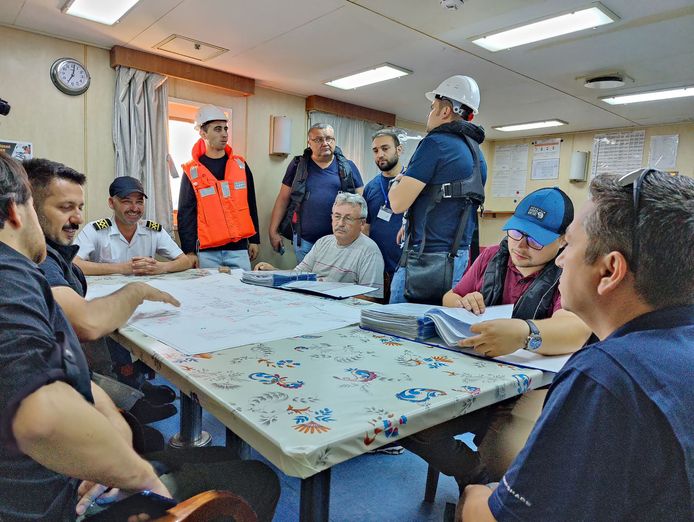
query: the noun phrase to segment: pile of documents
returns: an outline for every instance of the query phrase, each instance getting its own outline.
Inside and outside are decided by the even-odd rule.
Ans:
[[[245,283],[269,287],[278,287],[291,282],[298,281],[316,281],[316,273],[303,272],[291,270],[274,270],[272,271],[244,271],[241,277],[241,281]]]
[[[370,307],[362,310],[360,324],[362,328],[409,339],[420,341],[430,338],[436,335],[434,323],[431,319],[425,316],[426,312],[432,309],[431,305],[407,303],[401,303]]]
[[[363,328],[400,337],[422,341],[439,335],[447,346],[456,346],[458,340],[474,335],[470,330],[470,325],[492,319],[511,318],[513,305],[505,305],[487,308],[483,314],[476,315],[461,308],[435,307],[424,304],[402,303],[376,307],[372,307],[362,310],[360,325]]]

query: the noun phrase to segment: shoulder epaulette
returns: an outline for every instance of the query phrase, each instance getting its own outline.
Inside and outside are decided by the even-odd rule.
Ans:
[[[101,230],[106,229],[111,227],[112,223],[110,219],[106,218],[102,218],[102,219],[97,220],[92,223],[93,227],[97,230]]]
[[[153,221],[148,220],[145,225],[147,229],[148,228],[154,231],[158,232],[162,230],[162,226],[158,223]]]

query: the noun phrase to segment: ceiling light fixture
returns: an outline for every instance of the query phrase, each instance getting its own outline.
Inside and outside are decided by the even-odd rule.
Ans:
[[[515,124],[500,126],[494,126],[493,129],[504,132],[508,132],[538,129],[543,128],[560,126],[568,124],[568,122],[556,119],[548,120]]]
[[[574,11],[544,19],[517,27],[494,33],[471,39],[473,43],[490,51],[495,52],[539,41],[612,23],[619,19],[617,16],[597,1],[592,7]]]
[[[113,25],[121,19],[139,0],[111,0],[107,2],[103,1],[77,0],[68,0],[61,10],[62,13],[86,19],[107,25]]]
[[[614,75],[606,75],[589,78],[585,80],[584,87],[592,89],[609,89],[621,87],[625,85],[625,82],[622,76],[616,74]]]
[[[601,100],[609,104],[614,105],[627,104],[654,101],[657,101],[694,96],[694,85],[688,87],[673,89],[656,91],[652,91],[614,96],[601,98]]]
[[[330,81],[324,82],[327,85],[341,89],[347,90],[354,89],[364,86],[408,75],[413,72],[387,63],[382,65],[374,67],[368,70],[357,73]]]

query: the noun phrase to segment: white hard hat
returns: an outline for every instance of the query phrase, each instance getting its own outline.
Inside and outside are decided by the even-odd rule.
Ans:
[[[472,109],[474,114],[478,113],[480,101],[480,93],[479,88],[475,80],[467,76],[460,75],[456,75],[444,80],[434,91],[425,93],[426,98],[432,101],[438,96],[444,97],[454,102],[458,102]],[[454,107],[454,112],[458,113],[459,107]]]
[[[212,121],[228,121],[228,115],[218,107],[213,105],[203,105],[198,110],[195,117],[195,129],[198,130],[206,123]]]

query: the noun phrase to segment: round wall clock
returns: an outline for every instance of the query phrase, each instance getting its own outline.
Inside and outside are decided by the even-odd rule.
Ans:
[[[74,59],[70,58],[60,58],[52,64],[50,71],[50,76],[53,83],[59,90],[66,94],[75,96],[83,94],[89,88],[90,82],[90,76],[87,70],[81,63]]]

